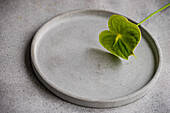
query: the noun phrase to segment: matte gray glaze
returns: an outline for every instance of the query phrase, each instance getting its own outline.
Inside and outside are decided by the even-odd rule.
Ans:
[[[158,78],[160,68],[161,58],[159,47],[155,41],[151,36],[144,28],[140,27],[142,35],[141,41],[135,50],[134,54],[138,57],[136,58],[132,56],[128,60],[124,60],[115,56],[111,54],[100,45],[98,40],[98,36],[101,31],[108,29],[107,22],[110,16],[115,13],[105,11],[97,10],[79,10],[66,13],[58,16],[49,21],[39,29],[33,39],[31,49],[31,57],[33,66],[39,80],[52,92],[61,98],[72,103],[79,105],[90,107],[105,108],[110,107],[114,107],[127,104],[136,100],[140,98],[146,94],[154,84]]]

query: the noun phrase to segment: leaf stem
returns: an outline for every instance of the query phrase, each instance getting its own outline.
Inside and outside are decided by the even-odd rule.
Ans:
[[[145,21],[155,14],[166,8],[170,6],[170,3],[168,3],[168,4],[154,12],[147,17],[143,20],[136,25],[138,26]]]

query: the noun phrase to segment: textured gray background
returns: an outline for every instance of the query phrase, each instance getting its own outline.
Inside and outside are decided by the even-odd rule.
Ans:
[[[152,12],[168,3],[170,1],[168,0],[103,0],[48,0],[50,1],[45,0],[33,1],[35,0],[0,0],[0,113],[92,113],[90,112],[97,113],[170,113],[170,43],[170,8],[162,11],[141,25],[147,28],[154,38],[156,38],[161,48],[163,56],[163,63],[160,77],[157,83],[153,89],[145,96],[139,100],[135,102],[128,105],[116,108],[104,109],[94,109],[77,106],[66,102],[58,98],[41,85],[35,76],[32,69],[30,64],[29,49],[30,43],[33,36],[40,26],[53,17],[61,13],[77,9],[103,9],[111,11],[122,14],[135,20],[138,22]]]

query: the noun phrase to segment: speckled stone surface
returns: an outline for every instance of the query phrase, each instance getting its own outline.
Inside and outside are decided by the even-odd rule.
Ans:
[[[170,0],[149,0],[145,1],[141,0],[77,0],[65,0],[49,1],[41,0],[37,1],[29,0],[22,1],[24,0],[1,0],[0,3],[0,113],[92,113],[159,113],[170,113],[170,45],[170,37],[169,33],[170,25],[170,8],[169,8],[154,16],[144,23],[143,22],[143,26],[148,29],[152,36],[156,38],[161,48],[163,56],[163,63],[161,72],[160,77],[156,85],[149,93],[139,100],[128,105],[116,108],[104,109],[95,109],[82,107],[68,103],[60,99],[54,95],[41,85],[41,84],[37,79],[32,69],[30,62],[29,49],[31,40],[36,32],[45,22],[59,14],[65,12],[77,9],[102,9],[115,12],[129,17],[138,22],[148,15],[152,12],[168,3]]]

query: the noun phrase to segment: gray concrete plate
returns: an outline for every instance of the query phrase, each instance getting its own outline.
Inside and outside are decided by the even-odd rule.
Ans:
[[[109,17],[115,13],[110,12],[106,11],[96,10],[79,10],[66,13],[58,16],[49,21],[39,29],[33,39],[31,47],[31,57],[33,66],[37,76],[44,86],[48,88],[52,92],[61,98],[72,103],[88,107],[94,107],[101,108],[114,107],[127,104],[136,100],[140,98],[149,91],[154,84],[158,78],[160,69],[161,59],[161,55],[159,47],[155,40],[151,36],[143,27],[140,27],[142,35],[142,38],[134,53],[137,57],[130,56],[129,60],[124,60],[115,56],[111,54],[100,45],[98,36],[101,31],[108,29],[107,24]]]

